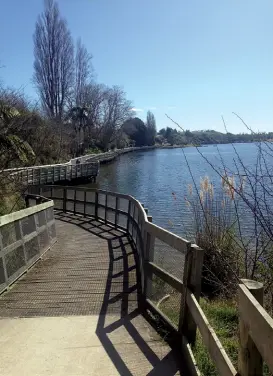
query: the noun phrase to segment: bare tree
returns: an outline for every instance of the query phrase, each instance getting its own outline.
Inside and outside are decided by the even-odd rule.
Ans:
[[[33,80],[39,94],[42,105],[48,116],[59,120],[63,118],[70,92],[73,85],[74,73],[73,41],[65,20],[61,17],[57,3],[53,0],[45,0],[45,7],[44,11],[38,18],[35,29],[34,37],[34,71]]]
[[[119,131],[126,120],[132,117],[132,103],[126,98],[126,94],[122,88],[118,86],[116,86],[107,89],[105,93],[105,98],[102,104],[101,141],[103,148],[106,149],[111,143],[115,141],[119,134]]]
[[[87,85],[85,92],[83,102],[88,114],[85,129],[86,138],[90,141],[92,140],[100,146],[101,148],[106,149],[110,146],[110,144],[116,141],[120,134],[119,132],[124,122],[133,115],[131,108],[132,108],[132,102],[126,99],[126,94],[123,89],[117,86],[110,88],[102,84],[92,84]]]
[[[76,106],[84,106],[85,94],[87,86],[90,81],[92,77],[92,71],[93,71],[91,63],[92,55],[89,54],[85,46],[82,44],[81,39],[78,39],[77,44],[75,63],[75,68],[76,72],[75,79],[76,79],[75,86],[75,96]]]

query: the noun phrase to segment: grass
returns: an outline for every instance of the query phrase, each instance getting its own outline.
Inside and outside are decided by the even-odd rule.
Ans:
[[[238,370],[239,329],[239,319],[237,305],[234,300],[209,300],[201,298],[200,305],[206,316],[210,324],[216,333],[225,350],[236,370]],[[197,330],[196,342],[192,349],[199,369],[202,376],[219,376],[218,372],[210,356],[206,347],[203,342],[200,332]],[[180,297],[178,294],[171,294],[170,298],[160,305],[160,310],[176,325],[178,324],[179,316],[179,308],[176,308]],[[265,376],[272,376],[266,364],[264,365],[263,374]]]
[[[201,299],[200,304],[207,318],[217,335],[229,357],[236,369],[237,369],[238,344],[238,314],[236,305],[234,301],[224,301],[220,300],[212,301],[208,301],[204,299]],[[193,352],[197,362],[197,364],[202,375],[207,376],[214,376],[218,375],[217,369],[214,365],[206,348],[203,343],[200,333],[197,331],[196,345],[193,348]]]
[[[209,301],[205,299],[200,299],[200,305],[206,316],[209,322],[215,331],[218,337],[236,369],[237,369],[238,339],[238,314],[236,305],[234,301],[219,300]],[[203,343],[200,332],[197,329],[197,335],[196,342],[193,348],[193,352],[199,369],[202,375],[207,376],[218,376],[217,370],[213,363],[207,350]],[[178,324],[179,316],[179,309],[175,309],[178,301],[180,302],[178,294],[172,294],[169,299],[159,306],[163,313],[176,325]]]

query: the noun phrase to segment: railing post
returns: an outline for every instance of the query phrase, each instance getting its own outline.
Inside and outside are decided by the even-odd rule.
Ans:
[[[119,203],[119,197],[116,197],[116,202],[115,209],[116,207],[115,214],[115,227],[117,227],[118,221],[118,217],[119,213],[118,215]]]
[[[149,232],[145,231],[146,236],[145,234],[144,242],[145,240],[144,249],[144,273],[145,277],[144,282],[144,295],[145,299],[150,298],[152,293],[153,287],[153,279],[152,281],[153,274],[150,269],[150,268],[146,267],[148,262],[153,262],[154,260],[154,255],[155,239],[154,235],[150,234]],[[148,221],[152,223],[152,216],[147,216]]]
[[[66,212],[67,195],[67,190],[65,187],[63,190],[63,212]]]
[[[4,253],[3,255],[3,250],[4,246],[3,246],[1,230],[0,228],[0,253],[2,257],[3,268],[4,272],[5,285],[9,284],[8,283],[8,276],[6,264],[6,259]]]
[[[128,204],[128,209],[127,224],[127,232],[129,232],[129,228],[130,220],[131,220],[130,217],[131,206],[131,202],[129,199]]]
[[[240,298],[239,301],[239,335],[240,339],[239,343],[238,368],[240,376],[259,376],[263,374],[263,360],[256,346],[249,333],[249,329],[242,319],[240,313],[241,306],[240,305]],[[258,302],[259,304],[263,306],[263,299],[264,291],[263,284],[255,281],[245,279],[241,279],[241,281],[248,289],[254,297]]]
[[[84,192],[84,217],[86,217],[86,189]]]
[[[95,192],[95,219],[98,220],[98,192]]]
[[[188,250],[185,258],[184,273],[183,279],[184,291],[181,298],[180,312],[179,329],[180,333],[187,338],[189,344],[195,344],[197,326],[187,306],[186,301],[187,293],[189,289],[191,293],[193,293],[199,303],[201,291],[201,283],[202,271],[204,255],[204,250],[196,245],[188,243]]]
[[[74,194],[74,216],[76,213],[76,205],[77,191],[75,187]]]
[[[106,193],[105,198],[105,218],[104,219],[106,224],[107,220],[107,215],[108,201],[108,196]]]
[[[25,200],[26,208],[29,208],[30,207],[30,203],[29,196],[25,196]]]

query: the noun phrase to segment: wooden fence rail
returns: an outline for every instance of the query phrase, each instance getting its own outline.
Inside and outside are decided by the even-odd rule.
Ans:
[[[177,343],[181,348],[181,355],[187,366],[188,375],[200,375],[191,347],[195,342],[196,332],[198,328],[211,358],[215,365],[220,376],[256,376],[261,375],[262,357],[273,373],[273,320],[265,311],[262,306],[262,295],[261,286],[253,288],[253,282],[243,280],[239,287],[240,346],[239,357],[239,373],[235,368],[199,304],[201,289],[201,277],[203,261],[203,250],[197,246],[178,236],[152,223],[152,219],[141,203],[131,196],[100,190],[83,188],[50,186],[29,187],[34,194],[40,194],[54,200],[55,208],[63,211],[94,218],[120,229],[128,234],[134,243],[138,253],[144,306],[164,322],[177,339]],[[159,303],[170,295],[176,305],[172,307],[171,312],[162,309]],[[177,313],[177,320],[173,320],[173,313]]]

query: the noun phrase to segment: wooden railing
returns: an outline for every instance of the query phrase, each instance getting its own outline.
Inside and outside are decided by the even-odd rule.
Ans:
[[[239,318],[240,340],[239,358],[238,360],[240,376],[255,375],[263,375],[263,362],[264,360],[272,373],[273,373],[273,320],[265,310],[263,307],[263,287],[261,283],[247,280],[241,280],[242,283],[239,286]]]
[[[94,183],[99,172],[100,163],[106,163],[111,161],[118,157],[119,155],[140,150],[147,150],[155,148],[154,146],[146,146],[142,147],[131,147],[122,149],[118,149],[103,153],[86,155],[72,159],[68,162],[63,164],[48,165],[24,167],[2,170],[3,177],[5,174],[13,179],[18,181],[24,185],[33,185],[50,184],[82,178],[90,178]]]
[[[95,181],[97,176],[99,172],[99,162],[96,161],[92,162],[74,165],[68,164],[61,164],[41,166],[36,166],[22,169],[24,168],[9,170],[4,171],[9,174],[10,177],[24,185],[30,185],[51,184],[56,182],[67,181],[71,181],[75,179],[84,178],[89,178]]]
[[[56,241],[56,235],[53,206],[53,201],[39,197],[39,204],[10,214],[6,215],[0,217],[0,293],[3,291],[18,278],[39,259],[44,252]],[[32,204],[36,202],[34,197],[28,197],[27,200],[32,200]]]
[[[83,156],[72,159],[70,161],[71,164],[76,164],[78,160],[81,163],[96,161],[100,162],[101,164],[109,162],[121,155],[124,154],[136,151],[142,151],[154,149],[157,147],[153,146],[143,146],[141,147],[129,147],[121,149],[117,149],[102,153],[85,155]]]
[[[198,327],[204,343],[220,375],[225,376],[236,376],[261,375],[262,357],[273,372],[273,320],[265,311],[260,303],[262,303],[260,285],[244,280],[239,286],[240,347],[239,354],[239,374],[232,363],[199,304],[201,289],[201,277],[203,261],[203,250],[197,246],[178,236],[152,223],[152,218],[140,202],[131,196],[99,190],[82,188],[50,186],[31,187],[33,193],[39,193],[54,200],[55,208],[62,211],[95,218],[126,232],[134,242],[139,258],[143,303],[146,309],[163,322],[176,339],[178,344],[181,348],[181,357],[186,365],[189,375],[200,375],[192,350]]]

